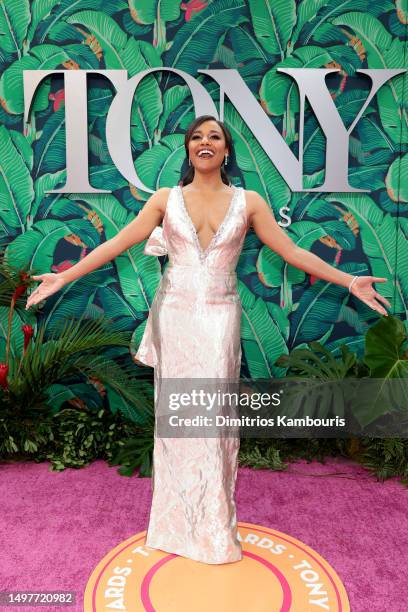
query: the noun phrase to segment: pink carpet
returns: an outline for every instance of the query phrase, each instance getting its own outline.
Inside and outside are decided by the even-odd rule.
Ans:
[[[318,552],[332,565],[344,583],[349,596],[352,612],[406,612],[408,604],[408,490],[395,479],[380,484],[363,468],[349,461],[339,458],[328,460],[326,464],[301,462],[291,464],[286,472],[240,468],[237,485],[238,520],[250,522],[276,529],[301,540]],[[32,610],[81,612],[85,586],[93,569],[104,555],[122,541],[147,527],[151,495],[151,480],[147,479],[122,477],[102,460],[82,469],[68,469],[60,473],[49,472],[49,464],[22,463],[1,465],[0,492],[1,506],[0,590],[71,590],[76,592],[77,605],[64,607],[37,607]],[[28,611],[28,607],[6,608]]]

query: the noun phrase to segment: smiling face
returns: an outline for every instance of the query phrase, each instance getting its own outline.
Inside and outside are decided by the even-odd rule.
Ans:
[[[194,167],[202,171],[213,170],[220,167],[224,162],[224,156],[229,154],[223,131],[216,121],[212,120],[208,120],[199,125],[192,134],[188,144],[189,157]]]

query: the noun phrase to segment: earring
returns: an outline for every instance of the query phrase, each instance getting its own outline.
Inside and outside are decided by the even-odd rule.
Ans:
[[[224,163],[225,167],[228,163],[228,155],[225,155]]]
[[[188,162],[189,166],[191,166],[191,160],[189,157]]]

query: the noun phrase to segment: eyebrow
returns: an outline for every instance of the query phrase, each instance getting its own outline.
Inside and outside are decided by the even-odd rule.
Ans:
[[[213,129],[209,131],[211,132],[210,133],[214,132],[218,134],[221,133],[217,130]],[[198,133],[202,133],[202,131],[200,130],[194,130],[193,134]]]

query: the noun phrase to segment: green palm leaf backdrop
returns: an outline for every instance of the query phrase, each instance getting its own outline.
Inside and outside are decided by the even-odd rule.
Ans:
[[[114,94],[105,79],[91,75],[88,92],[90,183],[95,187],[110,188],[113,194],[45,194],[65,183],[64,96],[60,76],[45,80],[36,97],[28,126],[23,124],[23,69],[125,69],[130,77],[147,68],[165,66],[184,70],[204,85],[218,106],[218,84],[196,71],[208,68],[234,68],[239,73],[294,153],[298,154],[299,97],[295,83],[289,76],[276,71],[279,67],[340,68],[340,72],[328,76],[326,81],[345,126],[349,126],[368,95],[368,80],[355,73],[359,68],[401,68],[407,65],[408,0],[128,0],[0,0],[0,241],[11,264],[31,267],[36,273],[58,271],[73,264],[132,220],[149,196],[131,185],[118,173],[108,153],[105,136],[105,118]],[[350,140],[350,185],[370,190],[370,194],[292,193],[232,104],[226,99],[223,118],[232,132],[237,152],[229,171],[234,183],[259,191],[279,219],[279,208],[287,205],[292,223],[285,229],[295,242],[346,272],[388,277],[378,290],[392,301],[393,313],[407,325],[408,289],[408,156],[407,152],[408,76],[402,73],[382,86],[353,131]],[[344,342],[361,355],[366,331],[379,316],[341,287],[326,283],[288,265],[251,232],[247,236],[238,268],[242,312],[243,375],[254,377],[282,376],[286,370],[274,364],[281,354],[319,340],[336,355]],[[74,282],[48,300],[42,312],[15,312],[15,326],[42,319],[50,336],[61,318],[108,316],[119,329],[133,332],[135,349],[140,341],[165,260],[144,255],[141,243],[84,279]],[[133,103],[131,119],[132,151],[139,178],[153,190],[178,183],[184,168],[183,132],[194,117],[193,101],[183,81],[171,73],[156,73],[143,80]],[[323,182],[326,140],[312,111],[306,104],[304,132],[304,182],[311,186]],[[0,360],[4,359],[5,341],[0,340]]]

